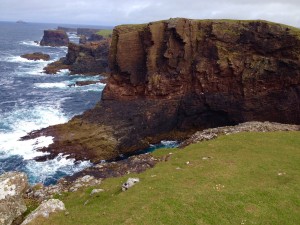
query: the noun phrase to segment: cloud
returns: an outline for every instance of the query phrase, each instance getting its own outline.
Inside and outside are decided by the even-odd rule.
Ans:
[[[300,26],[300,0],[250,0],[214,0],[209,1],[205,0],[145,0],[84,0],[46,0],[42,1],[38,0],[0,0],[0,20],[4,20],[15,21],[20,19],[28,21],[37,22],[69,23],[80,24],[113,25],[128,23],[142,23],[175,17],[183,17],[199,19],[229,18],[232,19],[264,19],[296,26]]]

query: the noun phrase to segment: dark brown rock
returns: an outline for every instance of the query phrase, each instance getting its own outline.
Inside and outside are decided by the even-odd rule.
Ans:
[[[106,39],[96,42],[88,42],[85,44],[81,44],[69,43],[68,48],[68,52],[65,58],[63,58],[58,61],[54,63],[49,64],[48,66],[44,68],[45,72],[53,74],[60,70],[60,69],[64,69],[68,68],[71,74],[78,74],[93,75],[100,74],[104,73],[108,71],[108,56],[110,43],[110,39]]]
[[[77,86],[84,86],[94,84],[100,83],[100,79],[99,81],[76,81],[75,84]]]
[[[70,66],[65,64],[64,63],[64,58],[63,58],[59,60],[49,64],[44,68],[44,72],[47,74],[55,74],[59,72],[61,70],[66,69],[70,69]]]
[[[103,40],[105,38],[103,36],[96,33],[94,34],[92,34],[88,39],[88,41],[92,42],[99,41]]]
[[[41,46],[50,46],[54,47],[59,46],[67,46],[69,42],[69,39],[65,31],[61,30],[44,30],[44,35],[40,43]]]
[[[114,29],[110,51],[110,59],[111,75],[102,95],[102,100],[96,107],[73,119],[67,124],[54,126],[31,134],[32,138],[39,135],[54,135],[54,143],[44,150],[49,151],[56,154],[62,152],[81,158],[88,158],[94,161],[116,157],[121,153],[132,152],[164,139],[184,138],[197,130],[212,127],[236,124],[247,121],[274,121],[283,123],[300,124],[300,30],[282,25],[263,21],[239,21],[170,19],[170,20],[151,23],[143,25],[129,25],[119,26]]]
[[[34,53],[30,53],[22,55],[20,56],[23,58],[25,58],[29,60],[34,60],[34,61],[38,60],[42,60],[47,61],[51,58],[50,57],[48,54],[44,54],[40,52],[36,52]]]

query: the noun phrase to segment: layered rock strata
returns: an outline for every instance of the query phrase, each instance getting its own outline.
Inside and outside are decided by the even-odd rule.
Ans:
[[[111,75],[102,96],[102,101],[93,109],[86,112],[81,116],[74,117],[68,124],[54,126],[32,133],[31,137],[42,135],[54,135],[54,143],[44,150],[57,154],[63,152],[79,158],[88,158],[94,161],[113,158],[121,154],[135,151],[166,138],[170,139],[186,137],[194,131],[205,128],[236,124],[247,121],[272,121],[295,124],[300,124],[300,29],[263,21],[192,20],[179,18],[139,25],[129,25],[119,26],[114,29],[110,51],[110,61]]]

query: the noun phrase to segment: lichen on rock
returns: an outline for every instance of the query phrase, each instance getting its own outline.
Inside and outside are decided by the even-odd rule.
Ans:
[[[9,172],[1,175],[0,178],[0,225],[8,225],[12,224],[14,220],[18,219],[25,212],[27,208],[23,199],[23,194],[25,193],[27,186],[27,178],[26,174],[18,172]]]

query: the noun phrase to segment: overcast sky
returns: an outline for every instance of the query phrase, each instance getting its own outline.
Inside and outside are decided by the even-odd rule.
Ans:
[[[263,19],[295,26],[300,27],[300,0],[0,0],[0,21],[14,21],[21,20],[33,22],[65,23],[76,24],[107,25],[113,25],[133,23],[141,23],[177,17],[182,17],[200,19],[228,18],[231,19]]]

